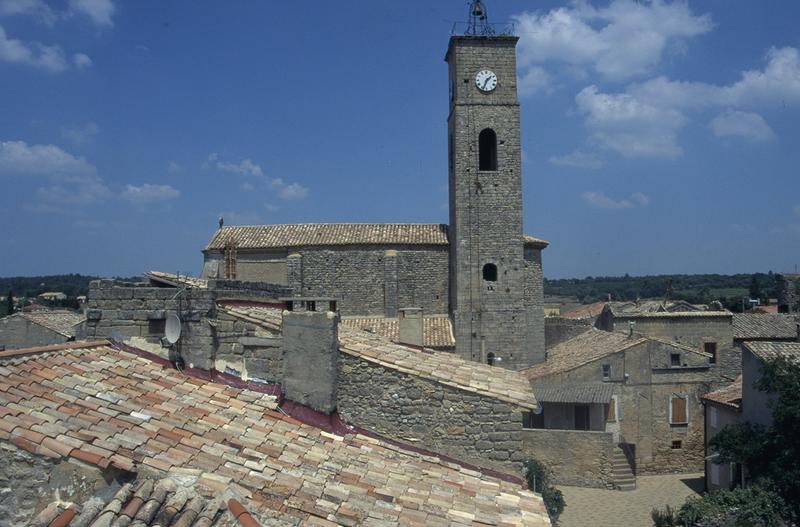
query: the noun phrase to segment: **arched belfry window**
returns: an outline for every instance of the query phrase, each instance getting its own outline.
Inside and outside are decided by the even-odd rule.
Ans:
[[[497,171],[497,136],[493,129],[488,128],[481,131],[479,135],[479,171]]]
[[[498,274],[497,265],[490,263],[484,265],[482,273],[483,275],[483,280],[493,282],[497,281]]]

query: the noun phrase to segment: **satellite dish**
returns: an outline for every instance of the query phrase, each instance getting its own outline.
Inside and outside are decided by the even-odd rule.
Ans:
[[[167,318],[166,322],[165,333],[165,337],[170,344],[174,344],[180,339],[181,333],[181,321],[177,315],[172,314]]]

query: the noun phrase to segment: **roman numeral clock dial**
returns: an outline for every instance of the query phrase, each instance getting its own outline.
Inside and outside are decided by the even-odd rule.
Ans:
[[[479,89],[484,92],[492,92],[497,86],[498,81],[497,76],[495,73],[489,70],[483,70],[478,72],[475,78],[476,84]]]

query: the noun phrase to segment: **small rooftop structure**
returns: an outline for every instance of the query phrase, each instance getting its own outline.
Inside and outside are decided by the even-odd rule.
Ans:
[[[157,285],[164,285],[172,287],[183,287],[204,289],[208,287],[208,282],[207,280],[186,275],[175,274],[155,271],[151,271],[145,274],[145,278]]]
[[[19,312],[9,316],[12,317],[19,317],[55,332],[65,337],[74,337],[78,336],[77,326],[85,321],[85,315],[74,311],[62,310],[41,309],[36,311],[24,312]]]
[[[448,315],[431,315],[423,317],[423,346],[431,348],[453,348],[455,344],[451,320]],[[344,327],[373,333],[394,342],[400,342],[400,326],[398,318],[375,317],[343,317],[341,323]]]

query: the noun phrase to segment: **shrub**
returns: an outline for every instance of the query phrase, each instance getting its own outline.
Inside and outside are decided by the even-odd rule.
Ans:
[[[541,494],[546,508],[553,524],[556,525],[558,518],[563,511],[565,506],[565,502],[561,491],[552,486],[551,481],[552,474],[548,468],[542,463],[534,459],[526,461],[523,465],[523,469],[529,490]]]
[[[668,504],[664,510],[658,509],[653,509],[651,513],[651,518],[652,518],[654,527],[678,527],[675,517],[675,512]]]

